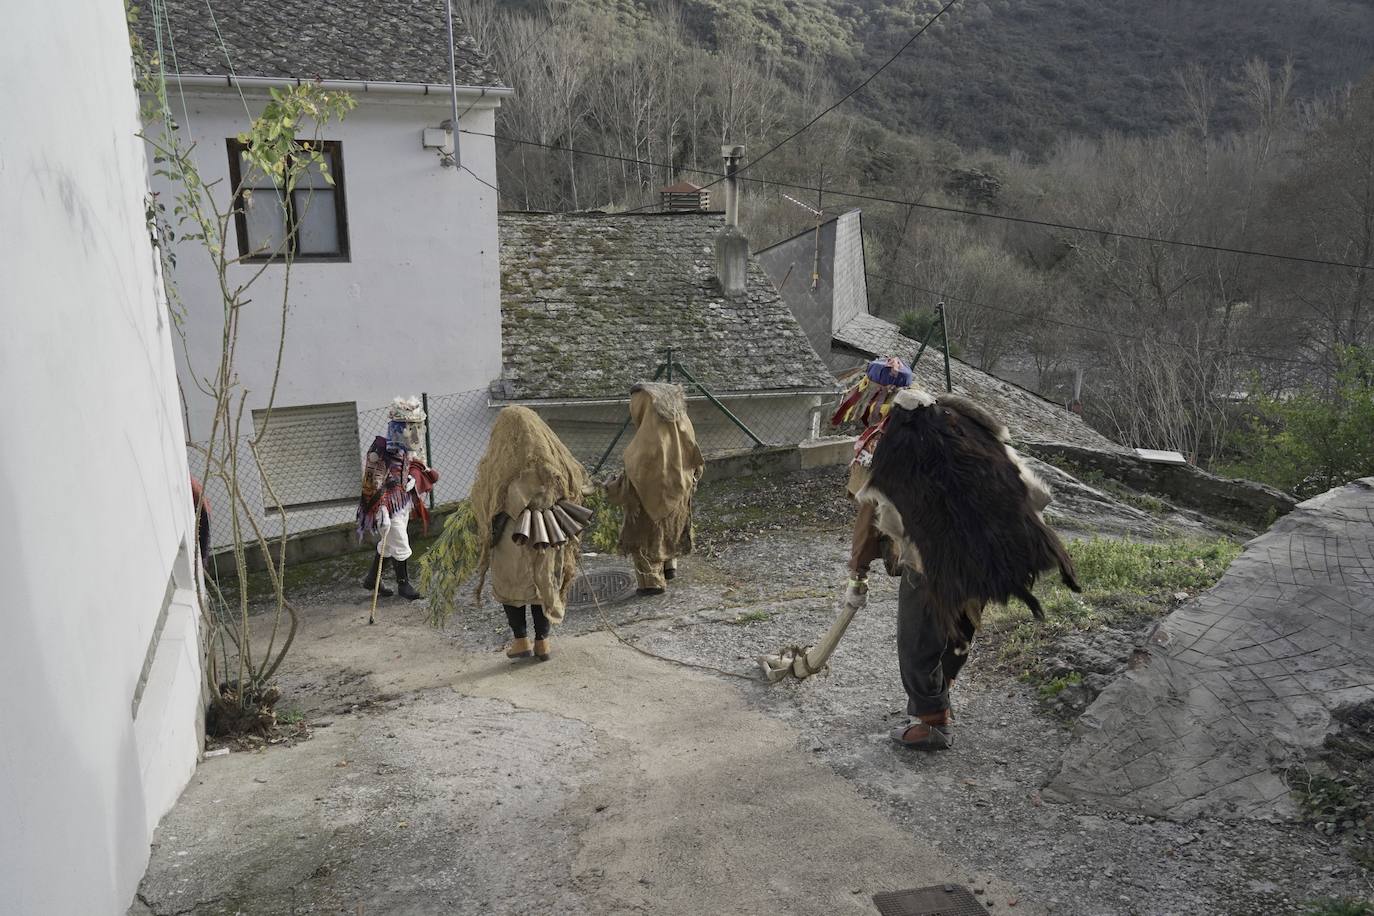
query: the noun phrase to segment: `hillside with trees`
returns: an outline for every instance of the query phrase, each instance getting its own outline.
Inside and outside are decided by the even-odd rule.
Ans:
[[[886,59],[938,5],[751,0],[728,6],[704,0],[649,5],[626,0],[581,0],[558,6],[461,0],[464,18],[518,92],[498,115],[502,205],[519,210],[620,209],[657,206],[657,189],[682,177],[706,184],[719,172],[720,143],[746,145],[745,229],[758,247],[814,225],[808,205],[833,213],[863,207],[871,298],[881,314],[916,326],[937,300],[948,302],[954,349],[966,358],[1065,401],[1079,376],[1090,421],[1125,443],[1180,451],[1216,468],[1258,455],[1287,425],[1276,404],[1328,404],[1338,420],[1350,399],[1370,398],[1367,353],[1374,317],[1374,271],[1338,266],[1374,263],[1374,4],[1328,0],[1305,5],[1174,2],[1154,3],[964,0],[862,93],[773,153],[768,151]],[[1237,255],[1226,248],[1278,253],[1290,259]],[[1192,246],[1133,240],[1122,235],[1188,241]],[[995,217],[1037,220],[1081,229],[1043,227]]]

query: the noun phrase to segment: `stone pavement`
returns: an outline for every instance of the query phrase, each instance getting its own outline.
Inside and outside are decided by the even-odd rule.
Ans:
[[[1077,739],[1065,754],[1046,796],[1162,816],[1187,817],[1202,813],[1260,816],[1282,812],[1291,804],[1281,773],[1286,764],[1302,761],[1326,737],[1334,709],[1374,699],[1374,478],[1365,478],[1302,503],[1264,535],[1252,541],[1214,588],[1176,611],[1153,634],[1149,651],[1138,653],[1127,673],[1103,693],[1079,721]]]

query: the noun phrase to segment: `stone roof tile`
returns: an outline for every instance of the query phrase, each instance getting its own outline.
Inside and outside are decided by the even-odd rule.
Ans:
[[[175,66],[182,74],[227,75],[226,48],[235,73],[244,77],[315,79],[431,84],[450,83],[445,1],[441,0],[237,0],[217,0],[213,20],[204,0],[164,0],[171,26],[171,42],[163,35],[163,59],[170,75]],[[489,59],[455,13],[454,24],[458,83],[463,86],[493,88],[503,86]],[[150,52],[156,48],[153,6],[143,4],[136,28]]]
[[[504,371],[497,394],[509,400],[624,397],[632,383],[651,377],[671,347],[675,359],[714,393],[836,390],[835,380],[757,262],[751,258],[746,296],[737,302],[723,297],[714,273],[714,238],[723,226],[720,213],[608,215],[598,214],[538,214],[500,213]]]

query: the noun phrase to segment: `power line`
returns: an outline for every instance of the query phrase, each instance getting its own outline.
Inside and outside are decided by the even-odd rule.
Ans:
[[[472,169],[465,165],[459,166],[460,170],[466,172],[478,182],[495,192],[499,195],[500,189],[485,180],[475,173]]]
[[[736,170],[737,175],[762,161],[782,146],[794,139],[846,102],[864,88],[889,67],[937,21],[960,0],[948,0],[948,2],[901,45],[887,60],[839,99],[816,115],[800,127],[761,154]],[[717,181],[724,180],[722,175]]]
[[[963,208],[843,190],[748,176],[742,176],[740,180],[765,186],[832,195],[855,200],[882,203],[990,220],[1016,223],[1150,243],[1242,256],[1266,258],[1326,267],[1374,271],[1374,264],[1362,264],[1251,249],[1238,248],[1064,223],[1041,219],[980,211]],[[664,163],[571,147],[561,147],[505,135],[464,130],[468,134],[560,152],[567,152],[615,161],[719,177],[715,172],[698,168],[672,166]],[[652,204],[621,212],[622,216],[648,209]]]
[[[928,20],[913,34],[885,61],[875,70],[836,101],[817,114],[800,127],[765,151],[736,170],[736,177],[755,165],[804,132],[835,110],[863,89],[892,64],[926,31],[960,0],[949,0],[946,4]],[[713,180],[701,188],[707,190],[724,180],[726,176],[716,174]],[[654,206],[650,204],[624,212],[631,213],[639,212]],[[671,165],[663,167],[671,169]]]
[[[528,52],[541,41],[571,7],[570,2],[559,11],[551,15],[549,21],[544,28],[520,49],[505,65],[508,74],[513,65],[524,59]],[[460,120],[464,117],[485,97],[488,87],[482,86],[477,98],[472,101],[458,116]],[[454,124],[455,130],[458,124]]]
[[[989,310],[1036,321],[1092,333],[1107,333],[1114,337],[1129,339],[1175,347],[1190,352],[1207,352],[1233,356],[1245,356],[1253,359],[1280,362],[1316,368],[1323,368],[1322,364],[1315,361],[1276,356],[1270,354],[1216,347],[1194,346],[1116,330],[1090,326],[993,305],[981,301],[953,295],[889,277],[868,273],[868,278],[926,293],[946,301],[961,302]]]

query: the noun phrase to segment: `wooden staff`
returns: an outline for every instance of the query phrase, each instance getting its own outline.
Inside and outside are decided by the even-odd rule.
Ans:
[[[383,543],[378,544],[379,560],[377,566],[377,573],[373,592],[368,624],[371,625],[375,624],[375,615],[383,569],[385,564],[385,557],[383,551]]]

